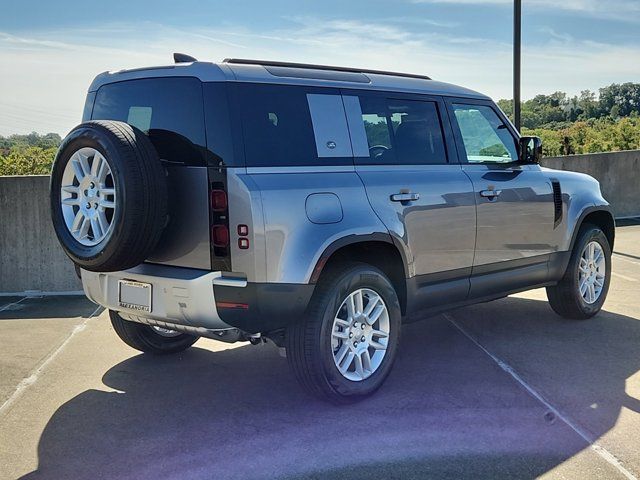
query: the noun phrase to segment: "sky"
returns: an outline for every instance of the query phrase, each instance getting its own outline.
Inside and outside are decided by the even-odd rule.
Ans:
[[[86,91],[94,76],[103,71],[171,63],[173,52],[183,52],[205,61],[219,61],[227,57],[254,58],[402,71],[425,74],[442,81],[458,84],[486,93],[496,99],[512,96],[512,0],[326,0],[311,2],[300,0],[209,1],[205,0],[138,0],[99,2],[73,0],[0,0],[0,135],[32,132],[65,134],[80,121]],[[522,87],[524,100],[540,93],[564,91],[572,95],[586,89],[595,90],[610,83],[640,82],[640,0],[523,0],[523,32]]]

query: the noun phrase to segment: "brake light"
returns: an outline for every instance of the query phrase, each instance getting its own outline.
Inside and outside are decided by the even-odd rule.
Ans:
[[[211,181],[208,194],[209,208],[210,241],[211,253],[212,270],[231,271],[230,245],[231,239],[231,233],[229,225],[229,197],[226,190],[226,173],[221,170],[209,169],[209,174]]]
[[[229,243],[230,236],[228,227],[225,225],[212,225],[212,240],[215,247],[228,247]]]
[[[210,195],[211,205],[211,209],[215,212],[222,212],[226,211],[228,204],[227,195],[224,190],[216,189],[212,190]]]

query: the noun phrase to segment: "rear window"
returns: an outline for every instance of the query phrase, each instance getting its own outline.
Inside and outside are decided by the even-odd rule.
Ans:
[[[203,165],[205,161],[205,147],[206,143],[201,82],[197,78],[181,77],[161,78],[133,80],[104,85],[97,92],[91,119],[116,120],[126,122],[138,128],[148,135],[163,160],[190,165]]]
[[[346,165],[353,164],[351,149],[341,100],[337,109],[334,96],[340,92],[329,89],[323,89],[294,86],[272,85],[238,84],[236,99],[243,132],[245,161],[247,167],[330,165]],[[328,131],[325,116],[334,115],[336,122],[341,121],[333,131]],[[313,120],[310,109],[310,104],[314,111]],[[317,136],[320,143],[316,144]]]

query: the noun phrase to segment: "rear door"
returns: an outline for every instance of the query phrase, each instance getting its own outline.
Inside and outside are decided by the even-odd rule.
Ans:
[[[473,183],[477,208],[477,238],[471,285],[471,296],[480,297],[546,281],[548,255],[558,248],[554,239],[554,207],[552,185],[538,165],[523,164],[518,161],[517,135],[498,109],[490,102],[463,99],[448,101],[462,167]]]
[[[139,129],[147,135],[153,144],[167,172],[169,220],[158,245],[147,261],[161,264],[210,270],[212,265],[209,232],[209,182],[207,168],[207,144],[203,106],[202,84],[199,79],[190,77],[160,77],[129,80],[103,85],[96,94],[91,116],[92,120],[115,120],[125,122]]]
[[[383,93],[343,91],[343,97],[353,146],[356,170],[363,182],[372,207],[404,252],[408,268],[409,284],[408,300],[433,305],[461,300],[467,297],[475,242],[475,207],[472,184],[458,163],[443,101],[436,97]]]

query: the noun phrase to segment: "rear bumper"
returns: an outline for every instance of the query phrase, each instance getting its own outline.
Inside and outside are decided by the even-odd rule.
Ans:
[[[214,292],[220,317],[224,322],[248,333],[265,333],[283,328],[293,322],[300,321],[305,313],[315,288],[314,284],[257,283],[256,283],[247,283],[246,287],[240,288],[219,284],[214,284]]]
[[[135,321],[169,327],[173,325],[189,327],[192,333],[198,333],[195,329],[206,331],[224,330],[233,328],[249,333],[265,333],[282,328],[294,321],[298,321],[305,312],[314,290],[314,284],[249,283],[236,278],[224,277],[222,273],[162,265],[142,264],[130,270],[104,273],[81,270],[84,292],[89,299],[105,308],[119,312],[124,318]],[[126,280],[151,284],[151,312],[129,308],[119,302],[119,280]]]
[[[142,264],[130,270],[104,273],[82,270],[81,274],[84,291],[89,299],[105,308],[119,312],[133,320],[148,319],[192,327],[214,330],[233,328],[220,319],[216,309],[213,287],[214,280],[222,276],[221,272],[210,272],[201,270],[148,264]],[[151,301],[151,312],[146,312],[121,306],[119,299],[119,280],[128,280],[152,284]]]

